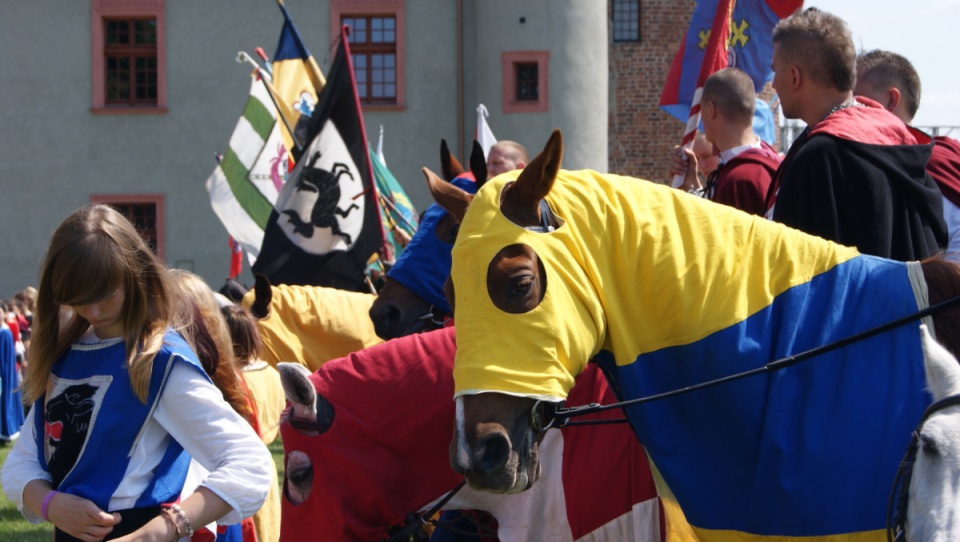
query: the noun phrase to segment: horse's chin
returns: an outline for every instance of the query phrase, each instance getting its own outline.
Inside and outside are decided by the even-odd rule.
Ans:
[[[518,469],[513,486],[504,493],[514,494],[523,492],[531,488],[535,482],[539,480],[541,470],[539,461],[534,466],[528,469]]]
[[[539,478],[540,474],[540,467],[538,462],[533,469],[521,469],[510,472],[502,472],[494,478],[488,477],[480,478],[472,476],[469,474],[465,475],[468,484],[474,489],[499,494],[516,494],[530,489]]]
[[[424,318],[413,320],[411,324],[404,321],[393,324],[383,324],[381,320],[373,318],[374,331],[382,340],[389,340],[409,335],[424,333],[438,329],[444,326],[431,319]]]
[[[443,326],[432,319],[421,319],[416,321],[405,330],[402,335],[409,335],[433,331],[439,329]]]

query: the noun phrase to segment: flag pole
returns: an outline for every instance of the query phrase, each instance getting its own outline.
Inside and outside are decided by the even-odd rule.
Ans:
[[[361,104],[356,89],[356,83],[354,67],[350,52],[348,35],[349,37],[350,27],[341,24],[340,41],[341,39],[340,47],[345,50],[345,58],[350,78],[350,83],[353,89],[355,107],[358,113],[359,119],[359,123],[362,139],[367,146],[366,152],[364,152],[367,163],[366,165],[371,177],[371,183],[370,190],[372,190],[374,195],[374,202],[379,201],[379,191],[377,188],[375,175],[369,150],[369,141],[366,134]],[[375,205],[381,236],[381,253],[388,254],[390,250],[383,218],[383,211],[379,205]],[[282,0],[278,0],[281,4],[282,9]]]
[[[406,226],[410,229],[411,233],[417,230],[406,219],[391,199],[383,194],[378,192],[378,195],[383,202],[397,215],[397,219]]]
[[[298,150],[302,150],[302,146],[296,138],[287,118],[284,113],[286,105],[278,102],[275,95],[276,91],[270,82],[272,76],[265,70],[247,53],[243,51],[239,51],[236,58],[237,63],[248,63],[252,65],[259,80],[263,83],[279,117],[290,134],[292,139]]]

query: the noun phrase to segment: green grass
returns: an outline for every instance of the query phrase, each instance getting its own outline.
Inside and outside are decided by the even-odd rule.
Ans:
[[[53,529],[51,523],[31,524],[22,516],[13,503],[11,502],[0,491],[0,540],[14,542],[49,542],[52,538]],[[13,444],[6,444],[0,448],[0,466],[4,463]]]
[[[275,441],[268,446],[269,449],[272,455],[277,468],[278,480],[282,487],[284,470],[283,457],[283,445],[280,436],[278,435]]]
[[[35,525],[26,521],[14,505],[0,491],[0,541],[7,542],[49,542],[52,538],[53,529],[51,524],[46,522]],[[282,480],[283,472],[283,448],[279,437],[269,448],[276,464],[279,479]],[[0,446],[0,466],[4,463],[12,445]]]

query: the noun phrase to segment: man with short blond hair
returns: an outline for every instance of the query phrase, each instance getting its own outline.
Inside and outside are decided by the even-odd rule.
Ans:
[[[811,7],[779,21],[773,32],[773,88],[778,94],[785,117],[803,120],[808,125],[789,150],[772,182],[766,198],[767,216],[792,227],[855,248],[864,253],[905,261],[919,260],[938,253],[948,240],[939,187],[924,170],[932,148],[930,136],[909,127],[873,100],[854,97],[856,52],[850,32],[842,18]]]

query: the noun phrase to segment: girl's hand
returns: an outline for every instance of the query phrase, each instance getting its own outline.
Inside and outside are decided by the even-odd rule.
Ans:
[[[176,528],[170,519],[164,518],[162,512],[161,515],[152,519],[142,527],[134,532],[122,537],[117,538],[112,542],[166,542],[178,540]]]
[[[87,499],[66,493],[58,493],[50,501],[47,508],[47,518],[58,528],[66,533],[86,542],[96,542],[101,540],[113,530],[113,526],[121,521],[120,515],[116,513],[111,514],[102,510],[91,501]]]

